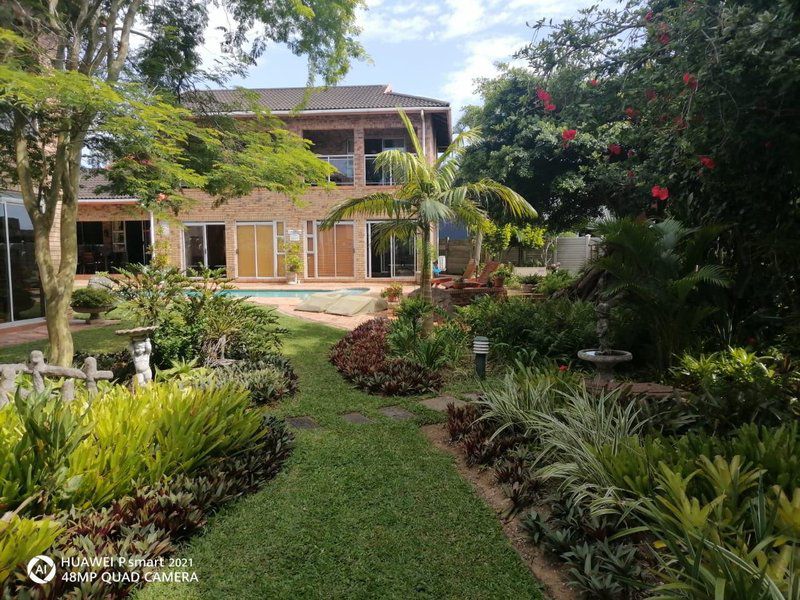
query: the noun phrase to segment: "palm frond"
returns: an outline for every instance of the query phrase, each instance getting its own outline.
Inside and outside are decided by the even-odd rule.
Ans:
[[[421,234],[418,223],[410,220],[398,220],[394,221],[388,221],[372,224],[372,238],[379,250],[385,250],[389,248],[392,238],[403,240],[408,240],[413,239]]]
[[[458,162],[469,144],[481,141],[482,137],[480,130],[477,127],[463,132],[457,135],[441,155],[435,162],[435,167],[440,168],[446,164],[453,162]]]
[[[425,154],[415,129],[410,119],[403,109],[398,108],[399,115],[406,129],[408,135],[410,139],[416,155],[425,160]]]
[[[465,196],[482,203],[488,200],[494,200],[499,202],[507,213],[516,218],[525,217],[533,219],[538,217],[538,213],[521,195],[509,188],[491,179],[483,179],[478,182],[465,184]],[[458,188],[454,188],[449,192],[456,195]]]
[[[339,221],[358,216],[384,216],[395,219],[400,219],[408,216],[414,208],[407,202],[399,199],[390,194],[379,192],[362,197],[347,199],[334,206],[320,225],[320,229],[328,229],[332,227]]]

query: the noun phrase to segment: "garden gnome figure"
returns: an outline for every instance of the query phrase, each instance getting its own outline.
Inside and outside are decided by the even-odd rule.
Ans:
[[[150,365],[150,358],[152,351],[152,345],[149,337],[141,339],[135,339],[130,342],[129,350],[133,358],[135,373],[134,381],[137,386],[142,386],[152,382],[152,371]]]

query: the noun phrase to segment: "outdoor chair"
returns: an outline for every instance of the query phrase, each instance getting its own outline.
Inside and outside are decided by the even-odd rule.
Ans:
[[[443,288],[451,287],[456,278],[455,276],[445,276],[432,279],[431,284],[434,286],[440,286]],[[477,264],[475,259],[469,259],[462,277],[464,280],[468,280],[474,276]]]

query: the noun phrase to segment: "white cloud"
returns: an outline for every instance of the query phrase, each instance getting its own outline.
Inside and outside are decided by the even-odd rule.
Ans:
[[[465,56],[464,60],[461,65],[447,75],[442,88],[445,97],[450,101],[456,116],[465,105],[476,102],[478,98],[475,88],[475,80],[481,78],[489,78],[494,76],[498,73],[497,62],[511,62],[512,55],[528,41],[524,38],[513,35],[502,35],[466,42],[461,48]]]
[[[361,37],[385,43],[395,43],[428,38],[432,34],[439,8],[431,3],[418,0],[408,0],[404,2],[392,2],[388,4],[382,0],[368,0],[366,9],[360,9],[357,14],[357,22],[362,31]]]

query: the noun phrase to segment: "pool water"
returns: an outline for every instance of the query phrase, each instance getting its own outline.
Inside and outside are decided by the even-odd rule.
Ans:
[[[225,290],[225,294],[237,296],[279,298],[304,298],[310,295],[320,293],[333,293],[349,295],[355,295],[369,292],[370,288],[345,288],[343,289],[307,289],[289,290],[285,289],[273,290],[265,290],[261,289],[257,290],[239,289]]]

